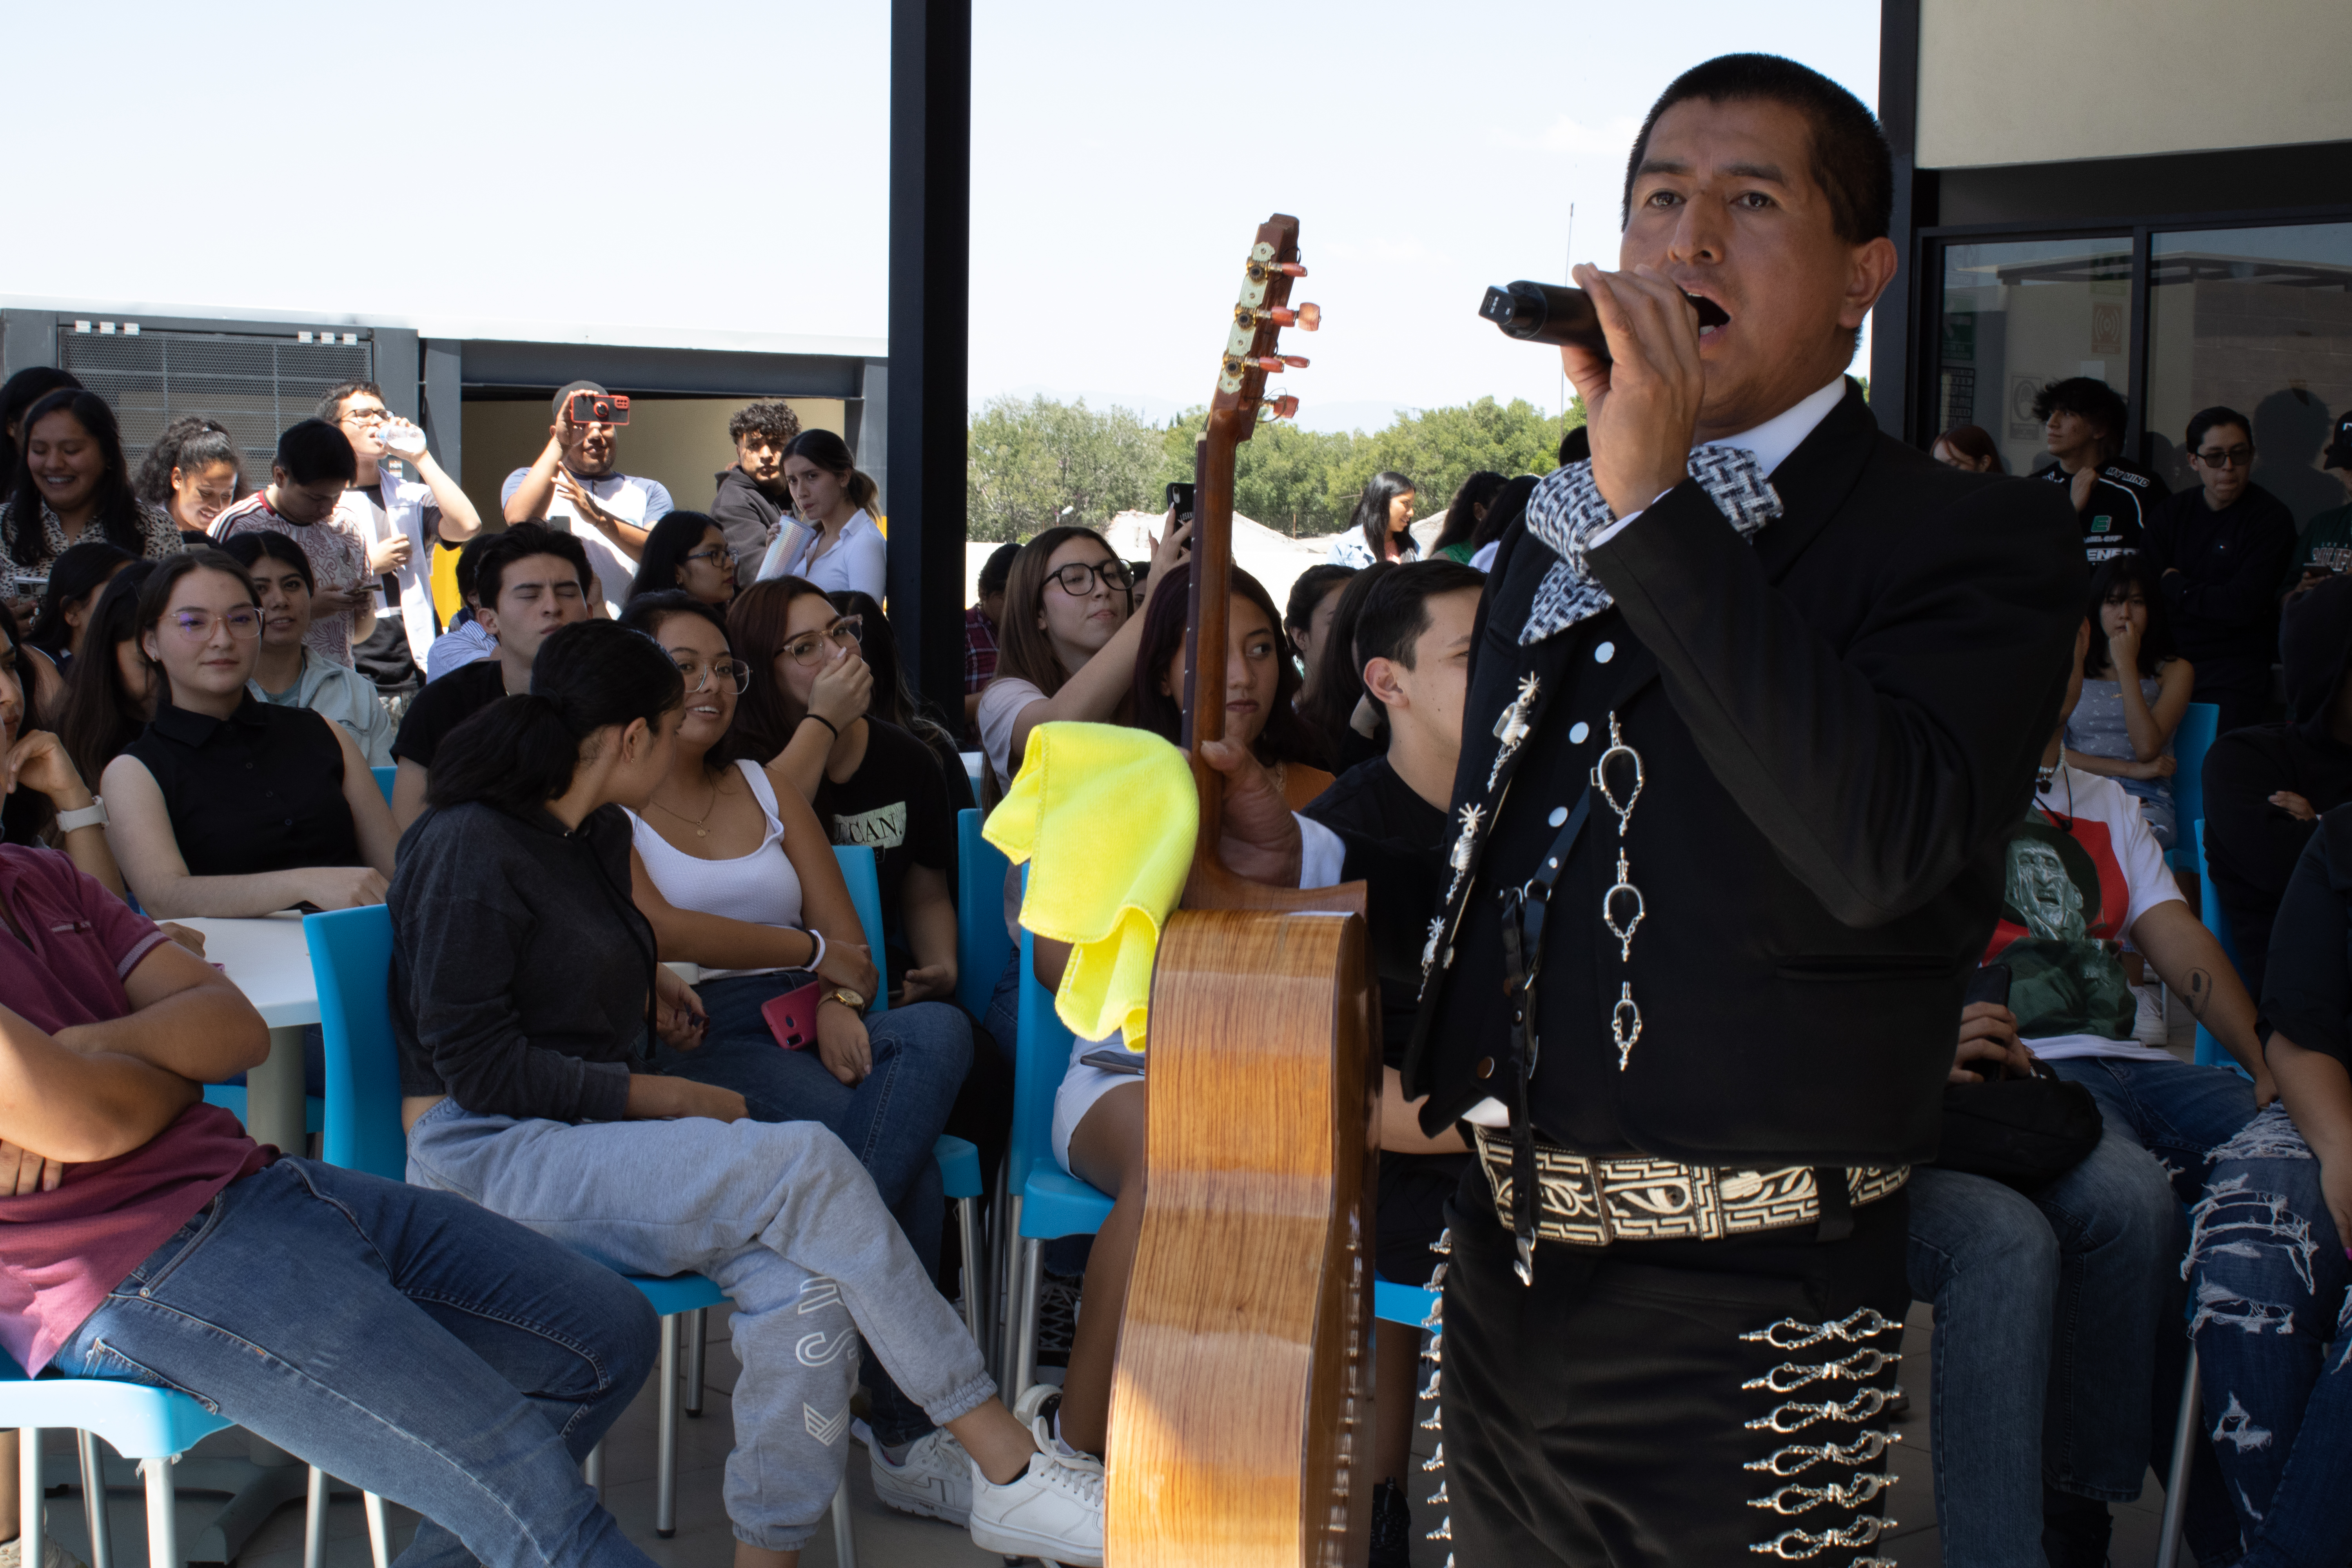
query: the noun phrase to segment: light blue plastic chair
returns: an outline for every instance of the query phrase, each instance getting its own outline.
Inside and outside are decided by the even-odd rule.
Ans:
[[[2208,868],[2205,844],[2205,824],[2201,819],[2194,825],[2193,840],[2194,868],[2199,876],[2201,905],[2200,920],[2220,943],[2233,970],[2238,972],[2242,982],[2242,968],[2230,918],[2220,901]],[[2200,1021],[2197,1026],[2194,1059],[2198,1064],[2229,1068],[2244,1076],[2243,1069]]]
[[[31,1379],[5,1352],[0,1352],[0,1428],[18,1428],[22,1560],[37,1564],[44,1555],[42,1439],[44,1428],[73,1428],[76,1432],[93,1568],[110,1568],[110,1541],[101,1462],[95,1439],[102,1436],[121,1456],[137,1461],[145,1484],[150,1568],[182,1568],[172,1478],[172,1465],[199,1439],[234,1426],[184,1394],[132,1383],[49,1374]]]
[[[397,771],[396,765],[372,767],[371,772],[381,791],[385,803],[389,805],[393,797]]]
[[[1043,1242],[1066,1236],[1096,1234],[1112,1211],[1112,1198],[1065,1172],[1053,1155],[1050,1142],[1055,1099],[1066,1069],[1074,1037],[1055,1013],[1053,996],[1034,979],[1034,935],[1024,930],[1020,946],[1020,992],[1013,1121],[1007,1157],[1007,1188],[1010,1198],[1006,1233],[1016,1254],[1009,1268],[1014,1288],[1008,1304],[1002,1364],[1011,1372],[1006,1387],[1016,1399],[1034,1380]]]
[[[1011,862],[982,835],[984,814],[975,808],[958,812],[958,1002],[975,1019],[985,1017],[1013,945],[1003,917],[1003,887]]]
[[[215,1084],[204,1086],[203,1099],[208,1104],[229,1110],[242,1125],[247,1120],[247,1092],[242,1084]],[[313,1135],[323,1131],[325,1102],[320,1097],[305,1097],[305,1131]]]
[[[2178,766],[2169,782],[2176,820],[2176,846],[2167,859],[2175,869],[2196,869],[2202,875],[2201,854],[2190,840],[2191,831],[2204,820],[2201,774],[2206,754],[2216,738],[2219,705],[2191,701],[2187,707],[2172,741]]]

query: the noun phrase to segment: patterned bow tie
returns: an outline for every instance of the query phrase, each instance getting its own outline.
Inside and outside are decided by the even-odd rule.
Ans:
[[[1579,461],[1544,477],[1531,495],[1526,511],[1527,528],[1559,557],[1541,583],[1518,643],[1529,647],[1608,608],[1614,602],[1606,588],[1591,574],[1584,553],[1590,539],[1617,521],[1593,483],[1590,461]],[[1753,454],[1740,447],[1705,445],[1690,453],[1688,469],[1742,537],[1751,539],[1766,523],[1782,515],[1783,506]]]

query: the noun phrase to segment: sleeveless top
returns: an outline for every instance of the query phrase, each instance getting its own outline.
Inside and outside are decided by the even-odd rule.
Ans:
[[[747,759],[736,762],[763,813],[764,835],[759,847],[745,856],[725,859],[704,859],[674,847],[635,811],[629,812],[633,841],[656,889],[675,907],[758,924],[796,929],[802,928],[802,891],[798,877],[781,842],[783,833],[772,784],[762,768]],[[780,972],[772,968],[746,970],[702,969],[705,980]]]
[[[2079,752],[2121,761],[2132,761],[2136,755],[2128,732],[2119,681],[2085,679],[2078,704],[2066,724],[2064,744]],[[2171,847],[2174,828],[2173,800],[2169,780],[2116,777],[2115,782],[2141,804],[2163,847]],[[2138,681],[2145,703],[2152,709],[2161,690],[2161,680],[2150,676]],[[2173,743],[2168,740],[2163,754],[2174,755]]]

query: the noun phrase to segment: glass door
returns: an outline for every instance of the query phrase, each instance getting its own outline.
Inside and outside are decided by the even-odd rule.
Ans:
[[[1941,310],[1933,412],[1935,432],[1976,424],[1990,434],[2009,473],[2025,474],[2048,462],[2042,426],[2031,412],[2036,395],[2048,383],[2082,374],[2102,380],[2127,400],[2131,383],[2129,316],[2133,244],[2129,234],[2083,238],[1952,243],[1943,246]]]

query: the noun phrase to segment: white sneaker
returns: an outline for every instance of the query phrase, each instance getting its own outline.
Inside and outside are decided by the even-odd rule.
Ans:
[[[2169,1033],[2155,985],[2151,984],[2134,987],[2137,1002],[2137,1016],[2133,1029],[2133,1038],[2138,1043],[2157,1048],[2167,1048],[2169,1042]]]
[[[971,1468],[972,1501],[969,1529],[974,1544],[1006,1556],[1032,1556],[1069,1568],[1102,1568],[1105,1479],[1101,1462],[1089,1457],[1062,1455],[1041,1422],[1032,1422],[1032,1431],[1041,1447],[1023,1474],[1003,1487],[989,1482],[975,1462]]]
[[[937,1428],[909,1447],[903,1464],[892,1465],[878,1443],[869,1443],[872,1480],[877,1498],[889,1508],[908,1514],[941,1520],[961,1526],[969,1523],[972,1513],[974,1479],[978,1475],[977,1467],[961,1445],[945,1428]]]

